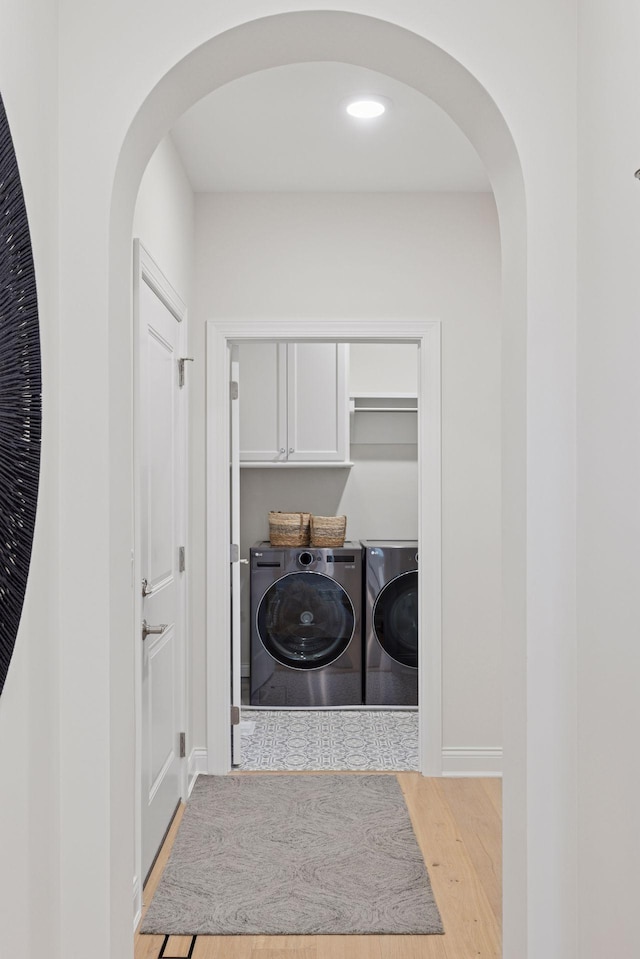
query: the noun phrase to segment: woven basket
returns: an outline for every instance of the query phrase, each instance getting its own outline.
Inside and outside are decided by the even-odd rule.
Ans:
[[[271,511],[269,515],[269,536],[271,546],[307,546],[310,542],[310,514],[302,512],[289,512]]]
[[[343,546],[345,541],[347,520],[346,516],[328,517],[311,515],[310,528],[310,545],[318,547],[326,547],[330,548]]]

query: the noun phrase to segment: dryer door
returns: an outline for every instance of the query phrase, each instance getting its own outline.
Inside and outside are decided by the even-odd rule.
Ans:
[[[412,570],[393,579],[379,592],[373,611],[373,624],[376,637],[385,652],[394,660],[403,665],[418,668],[418,570]]]
[[[354,607],[347,593],[339,583],[324,574],[309,571],[288,573],[268,588],[261,600],[257,612],[257,630],[261,641],[268,653],[283,666],[301,669],[314,669],[324,667],[338,659],[348,647],[354,634],[356,620]]]

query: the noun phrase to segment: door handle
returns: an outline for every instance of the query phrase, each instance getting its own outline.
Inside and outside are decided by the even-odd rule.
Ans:
[[[164,633],[168,626],[168,624],[161,624],[154,626],[150,626],[145,619],[142,625],[142,638],[144,642],[148,635],[160,635]]]

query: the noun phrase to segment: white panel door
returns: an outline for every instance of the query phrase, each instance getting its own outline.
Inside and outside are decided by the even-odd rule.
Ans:
[[[286,460],[287,427],[286,394],[286,346],[275,342],[245,342],[239,348],[239,362],[242,373],[243,395],[240,407],[240,460],[251,462],[278,462]]]
[[[139,292],[140,423],[141,529],[142,618],[151,630],[145,637],[142,623],[140,638],[142,644],[141,733],[141,788],[142,878],[147,875],[182,794],[183,761],[179,758],[184,674],[184,598],[178,536],[184,529],[184,444],[183,393],[178,386],[178,359],[181,354],[182,325],[163,299],[142,275]]]
[[[288,396],[288,438],[287,457],[289,462],[326,462],[343,461],[347,458],[348,410],[347,378],[346,373],[348,345],[344,344],[326,343],[295,343],[287,346]]]

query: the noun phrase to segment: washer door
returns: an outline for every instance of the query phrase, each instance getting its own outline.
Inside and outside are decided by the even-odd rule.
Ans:
[[[355,631],[355,612],[349,596],[341,585],[324,574],[306,571],[287,574],[267,589],[259,604],[256,616],[258,636],[268,653],[281,664],[292,668],[305,669],[321,668],[336,660],[347,648]]]
[[[394,660],[403,665],[418,668],[418,570],[412,570],[397,577],[384,586],[378,595],[373,612],[373,624],[376,637],[385,652]]]

